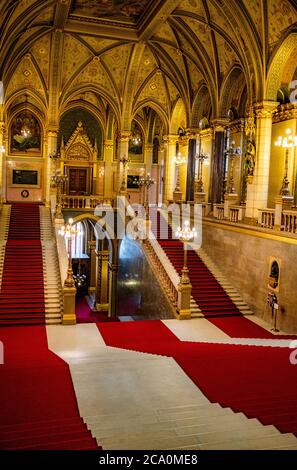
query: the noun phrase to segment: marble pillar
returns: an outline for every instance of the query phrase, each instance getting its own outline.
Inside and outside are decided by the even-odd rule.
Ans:
[[[247,190],[246,213],[246,217],[258,218],[258,209],[262,209],[267,207],[269,180],[270,158],[272,131],[272,116],[278,103],[266,101],[255,105],[256,120],[256,163],[254,175],[252,183],[248,185]]]
[[[104,143],[104,159],[105,163],[104,178],[104,197],[107,198],[111,198],[113,195],[113,170],[112,166],[114,151],[114,144],[112,140],[106,140]]]
[[[163,138],[166,144],[165,149],[166,149],[165,162],[164,188],[164,202],[167,203],[173,200],[173,194],[175,187],[176,165],[175,161],[176,155],[176,144],[178,140],[178,135],[169,135]]]

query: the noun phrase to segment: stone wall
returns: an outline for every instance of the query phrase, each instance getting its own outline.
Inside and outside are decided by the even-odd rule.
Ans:
[[[244,300],[256,314],[272,324],[272,313],[267,304],[268,279],[271,262],[275,258],[280,264],[280,280],[279,289],[276,293],[279,302],[278,327],[287,333],[297,333],[297,244],[285,242],[279,236],[276,241],[270,237],[274,236],[260,231],[256,237],[256,231],[248,230],[234,231],[226,225],[222,227],[206,222],[203,227],[203,248],[218,266],[239,292]]]

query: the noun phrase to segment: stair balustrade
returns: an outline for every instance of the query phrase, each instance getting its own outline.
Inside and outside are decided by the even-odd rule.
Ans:
[[[109,205],[113,205],[113,200],[110,198],[105,198],[98,196],[80,196],[62,195],[61,198],[62,209],[95,209],[98,205],[102,204]]]
[[[259,209],[258,225],[259,225],[264,228],[274,229],[275,219],[275,209]]]

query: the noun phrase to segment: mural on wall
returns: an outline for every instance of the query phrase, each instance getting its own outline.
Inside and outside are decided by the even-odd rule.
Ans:
[[[14,119],[11,125],[10,134],[10,151],[14,153],[23,153],[21,152],[35,153],[39,154],[41,151],[41,129],[38,121],[32,113],[28,112],[20,112]]]
[[[137,162],[143,162],[143,134],[141,128],[138,123],[134,120],[132,121],[131,132],[131,137],[129,141],[129,157],[130,161]]]
[[[75,0],[73,8],[73,13],[80,15],[94,17],[116,17],[116,19],[129,19],[133,21],[137,21],[142,13],[143,13],[146,7],[150,2],[149,0]]]

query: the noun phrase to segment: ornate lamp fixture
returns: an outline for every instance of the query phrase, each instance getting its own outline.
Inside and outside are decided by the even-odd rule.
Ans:
[[[122,180],[121,184],[120,193],[126,193],[126,170],[127,166],[130,161],[130,159],[125,155],[123,155],[119,160],[122,165],[123,169],[122,176]]]
[[[196,186],[195,191],[195,192],[200,193],[204,193],[203,173],[203,167],[204,161],[208,159],[209,157],[208,155],[204,153],[201,147],[200,146],[200,150],[199,154],[196,155],[195,158],[198,162],[198,171],[197,178],[195,186]]]
[[[193,241],[196,235],[196,231],[195,227],[191,228],[190,227],[190,223],[189,221],[185,221],[184,226],[183,228],[179,227],[178,227],[176,232],[176,236],[180,241],[184,243],[184,265],[182,270],[181,283],[182,284],[188,284],[190,283],[189,276],[189,271],[187,265],[187,244]]]
[[[186,159],[179,151],[175,158],[176,170],[176,186],[174,192],[174,202],[180,202],[182,199],[182,194],[180,186],[180,166],[186,163],[187,160]]]
[[[146,215],[148,219],[149,217],[149,191],[152,185],[155,184],[155,180],[151,178],[150,172],[149,174],[148,172],[146,176],[144,176],[144,175],[139,178],[139,180],[135,180],[135,182],[140,188],[144,187],[145,189],[145,205]]]
[[[297,136],[293,136],[290,128],[286,130],[286,135],[285,137],[279,136],[278,140],[275,143],[276,146],[281,147],[285,149],[285,165],[284,176],[281,189],[279,194],[285,198],[292,198],[289,187],[288,173],[289,153],[290,149],[291,149],[297,146]]]
[[[55,218],[59,219],[63,219],[62,208],[61,198],[62,192],[63,187],[66,181],[68,181],[68,177],[67,176],[62,174],[61,170],[56,170],[55,174],[51,177],[52,182],[56,185],[57,189],[56,209],[55,214]]]
[[[225,153],[228,158],[230,162],[230,168],[228,189],[228,193],[231,194],[235,194],[234,177],[234,162],[235,158],[241,156],[241,148],[235,146],[235,142],[233,140],[231,144],[225,151]]]
[[[66,288],[67,287],[74,287],[75,285],[73,276],[72,261],[72,239],[78,234],[78,230],[71,224],[73,224],[73,220],[74,219],[70,218],[67,225],[63,225],[59,231],[59,234],[64,237],[67,241],[68,242],[67,246],[68,254],[68,263],[67,276],[64,284]]]

